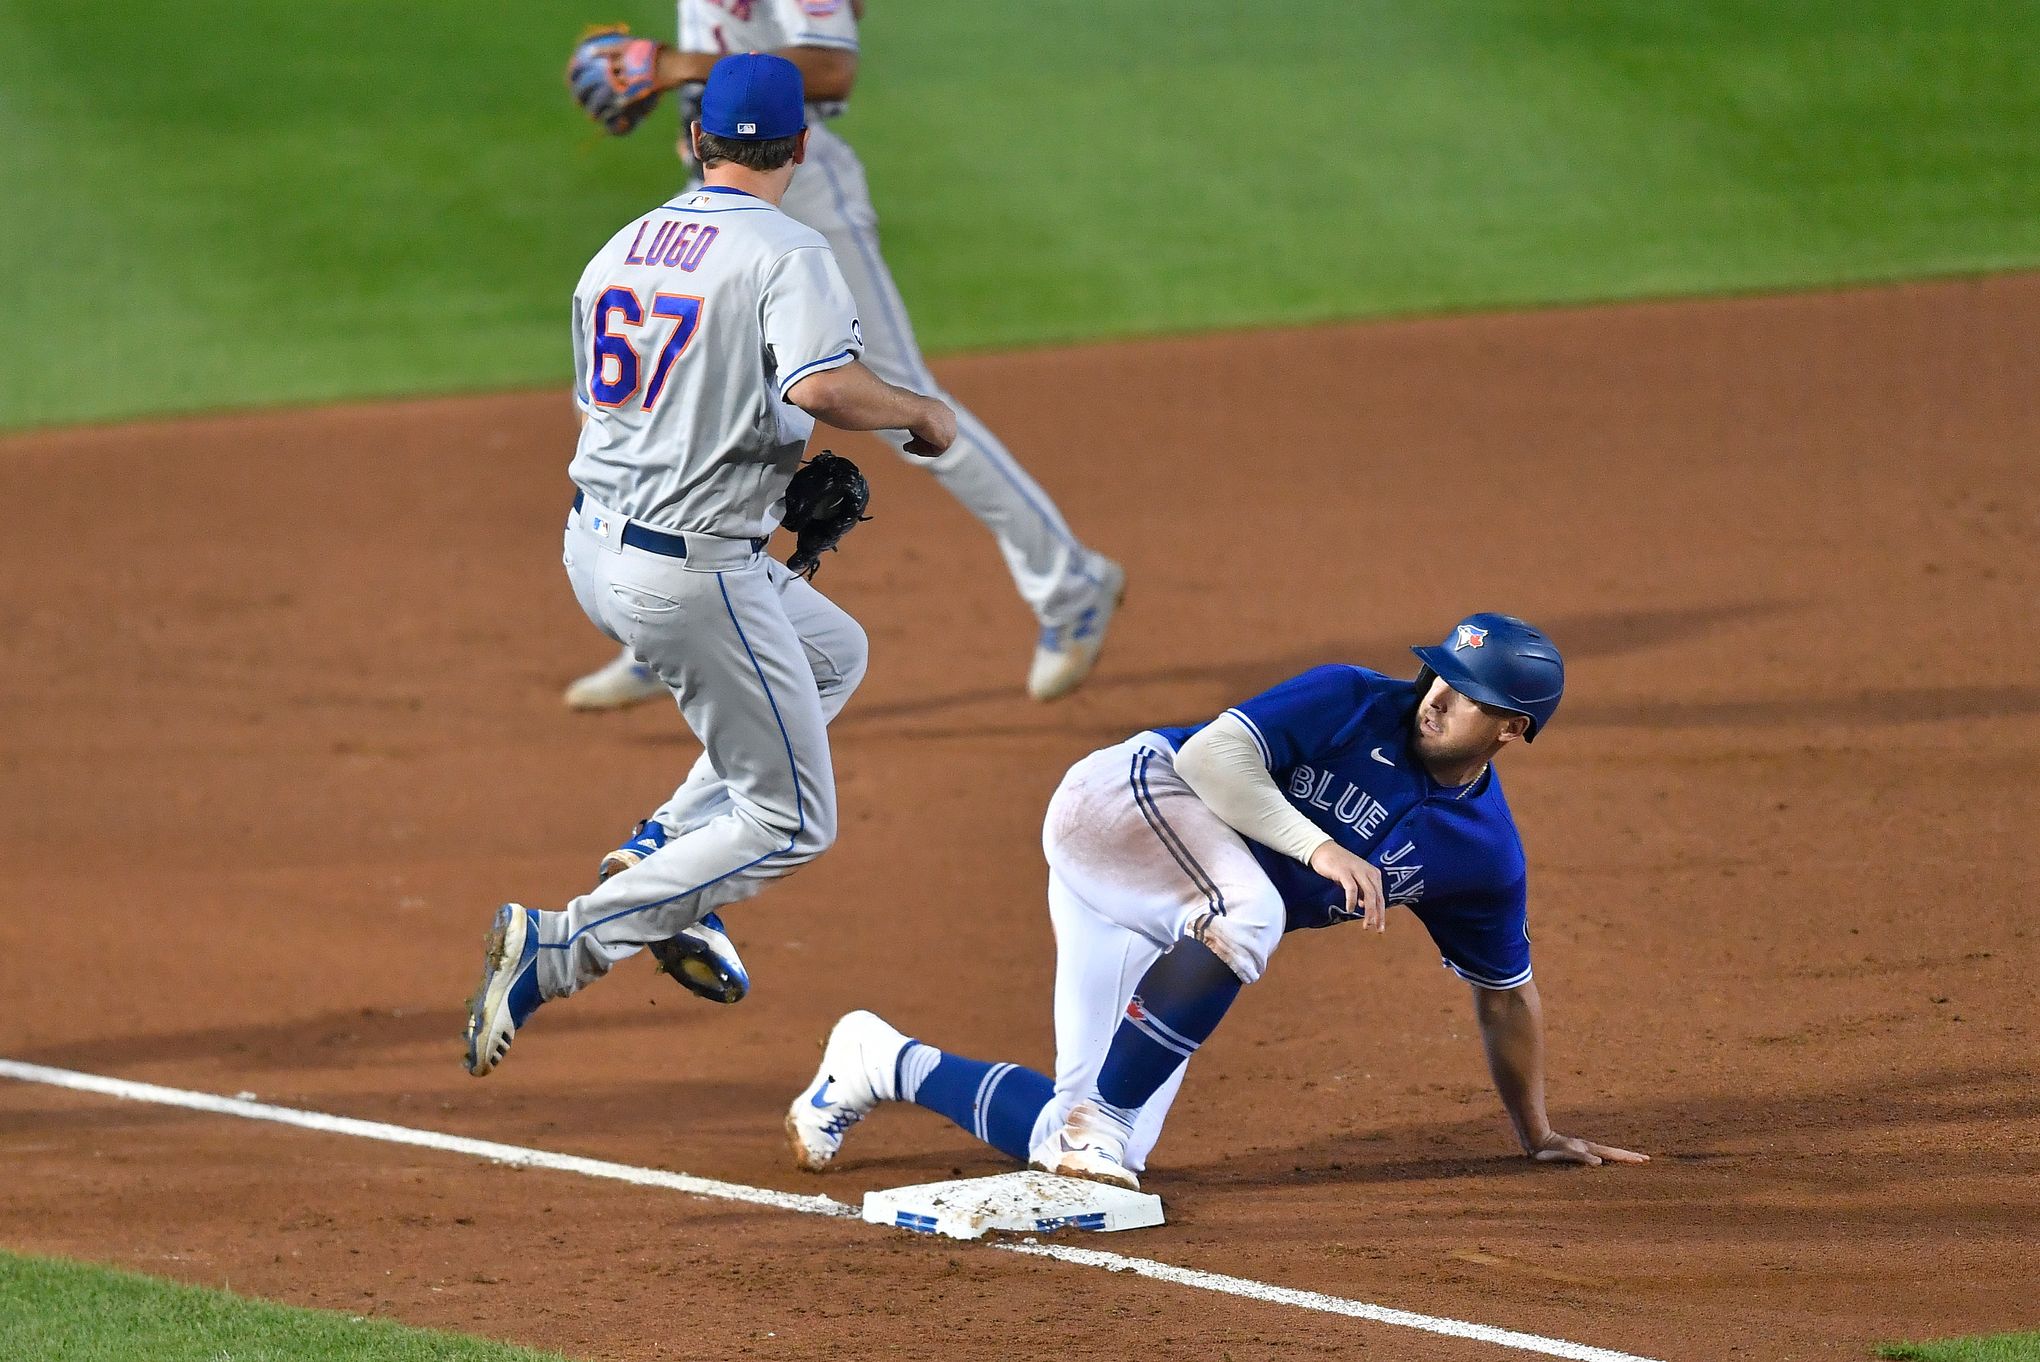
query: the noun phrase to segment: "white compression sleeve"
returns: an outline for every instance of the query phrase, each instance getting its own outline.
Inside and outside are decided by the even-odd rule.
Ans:
[[[1261,759],[1259,746],[1241,719],[1225,713],[1184,743],[1174,762],[1175,769],[1201,801],[1238,833],[1307,865],[1312,854],[1331,837],[1290,805]]]

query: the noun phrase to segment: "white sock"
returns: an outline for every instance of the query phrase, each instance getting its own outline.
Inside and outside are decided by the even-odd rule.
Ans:
[[[910,1041],[895,1062],[898,1092],[891,1095],[893,1100],[915,1102],[921,1084],[942,1059],[942,1051],[917,1041]],[[881,1098],[888,1095],[880,1092]]]

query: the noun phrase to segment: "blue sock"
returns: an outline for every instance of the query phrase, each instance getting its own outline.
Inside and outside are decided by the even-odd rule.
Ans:
[[[1192,940],[1182,940],[1153,964],[1141,980],[1125,1016],[1117,1026],[1098,1078],[1097,1095],[1111,1114],[1130,1127],[1130,1113],[1137,1111],[1214,1031],[1243,986],[1238,977],[1204,945]]]
[[[1028,1156],[1031,1131],[1041,1110],[1053,1096],[1053,1081],[1041,1073],[1008,1063],[988,1063],[951,1055],[915,1041],[903,1051],[896,1065],[896,1086],[900,1098],[941,1114],[972,1135],[1023,1162]]]

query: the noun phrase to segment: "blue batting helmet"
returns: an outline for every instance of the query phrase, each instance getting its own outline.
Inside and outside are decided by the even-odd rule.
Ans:
[[[1472,615],[1456,625],[1451,635],[1435,647],[1412,647],[1412,651],[1424,664],[1426,671],[1444,679],[1451,687],[1479,703],[1525,715],[1530,721],[1524,740],[1531,741],[1557,708],[1564,688],[1564,663],[1558,649],[1545,635],[1521,619],[1504,614],[1484,612]]]

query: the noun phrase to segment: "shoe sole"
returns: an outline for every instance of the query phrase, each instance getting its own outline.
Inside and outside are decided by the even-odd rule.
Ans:
[[[834,1158],[832,1153],[817,1160],[811,1157],[799,1130],[797,1113],[790,1109],[783,1125],[796,1168],[802,1171],[816,1173],[824,1171]],[[805,1100],[805,1091],[801,1098],[796,1101]]]
[[[485,967],[474,997],[470,999],[465,1064],[471,1076],[485,1077],[501,1062],[514,1038],[515,1028],[507,1025],[503,1013],[517,972],[505,964],[511,957],[511,942],[515,937],[515,958],[521,960],[528,921],[522,909],[512,907],[499,912],[485,937]],[[485,1050],[478,1045],[485,1032],[488,1042]]]
[[[696,995],[714,1003],[730,1005],[740,1002],[746,995],[748,987],[740,986],[734,978],[725,975],[699,957],[689,956],[681,961],[677,974],[669,967],[666,972],[673,975],[680,984]]]
[[[1126,1190],[1139,1191],[1138,1179],[1129,1173],[1117,1176],[1105,1172],[1059,1163],[1054,1167],[1046,1170],[1054,1175],[1119,1187]]]

